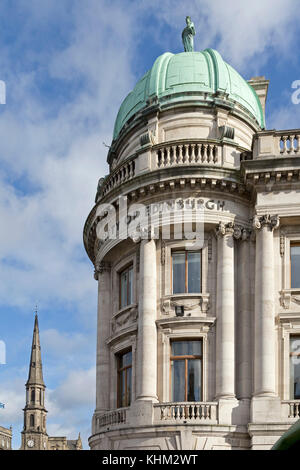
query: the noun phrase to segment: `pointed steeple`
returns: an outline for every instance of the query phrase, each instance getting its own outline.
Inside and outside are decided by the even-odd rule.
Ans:
[[[29,369],[29,374],[26,386],[31,385],[39,385],[45,387],[43,377],[42,366],[41,351],[39,333],[38,316],[36,311],[35,319],[33,335],[30,364]]]

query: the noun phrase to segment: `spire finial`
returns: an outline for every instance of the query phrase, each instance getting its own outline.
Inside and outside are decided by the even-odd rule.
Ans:
[[[186,16],[186,25],[187,25],[184,29],[182,33],[182,39],[184,47],[184,51],[187,52],[193,52],[194,50],[194,41],[195,31],[194,24],[191,20],[190,16]]]

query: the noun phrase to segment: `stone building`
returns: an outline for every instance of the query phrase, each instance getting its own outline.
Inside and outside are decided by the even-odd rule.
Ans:
[[[46,388],[43,377],[41,352],[38,319],[36,314],[35,319],[32,344],[28,379],[26,383],[26,404],[24,410],[24,426],[21,435],[21,446],[20,450],[82,450],[82,445],[80,433],[77,440],[69,440],[65,437],[50,437],[47,433],[46,423],[47,411],[45,408],[45,390]]]
[[[8,429],[1,426],[0,427],[0,450],[11,450],[12,433],[12,429],[11,427]]]
[[[201,52],[166,53],[160,56],[123,102],[116,119],[112,144],[108,153],[109,175],[99,181],[95,205],[87,219],[84,230],[85,248],[95,268],[95,277],[98,282],[97,378],[96,405],[89,442],[91,449],[206,449],[269,449],[300,415],[300,130],[266,130],[265,125],[265,107],[269,82],[263,77],[253,78],[247,82],[215,50],[207,49]],[[194,241],[181,232],[185,216],[191,224],[187,234],[195,233]],[[196,224],[203,226],[203,236],[197,236]],[[197,222],[199,214],[203,224]]]

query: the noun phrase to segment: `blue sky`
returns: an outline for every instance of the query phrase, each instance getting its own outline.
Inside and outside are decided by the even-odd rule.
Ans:
[[[80,430],[86,449],[95,399],[95,364],[97,285],[93,278],[93,268],[83,249],[82,232],[85,219],[93,205],[98,179],[107,173],[106,156],[107,150],[101,142],[110,143],[115,119],[121,102],[137,81],[152,65],[157,56],[167,51],[175,53],[182,51],[181,32],[185,25],[185,16],[190,15],[196,27],[195,50],[213,47],[247,79],[260,74],[271,80],[267,107],[267,128],[300,128],[300,107],[291,102],[292,82],[300,79],[299,29],[300,11],[292,0],[253,0],[249,9],[245,2],[213,0],[182,1],[76,0],[2,0],[0,6],[0,79],[5,81],[7,89],[6,105],[0,105],[0,337],[7,345],[7,365],[0,365],[0,402],[6,403],[6,409],[0,409],[0,426],[14,425],[13,447],[19,448],[24,404],[35,308],[38,303],[45,380],[47,387],[48,435],[66,435],[73,440]]]

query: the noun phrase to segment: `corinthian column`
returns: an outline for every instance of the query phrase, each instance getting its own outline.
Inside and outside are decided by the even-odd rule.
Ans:
[[[255,281],[255,317],[254,340],[254,396],[275,396],[275,340],[274,309],[274,261],[273,238],[273,230],[279,227],[279,216],[265,215],[261,217],[255,216],[253,226],[256,230],[256,258]]]
[[[139,310],[138,331],[137,360],[137,368],[139,372],[137,376],[137,400],[157,401],[157,340],[156,317],[157,304],[156,285],[156,244],[154,239],[149,240],[142,240],[140,246]]]
[[[216,231],[218,242],[217,283],[217,313],[216,336],[216,398],[235,398],[235,360],[234,351],[235,347],[234,342],[235,338],[234,333],[234,244],[233,236],[234,232],[234,227],[232,223],[225,225],[221,222]]]
[[[97,353],[96,376],[96,389],[97,393],[96,398],[96,412],[101,413],[109,410],[109,400],[110,396],[109,389],[109,381],[108,379],[110,375],[109,358],[109,349],[106,342],[110,334],[111,300],[111,268],[110,263],[103,262],[96,266],[95,275],[95,279],[98,280],[98,297],[97,342]]]

